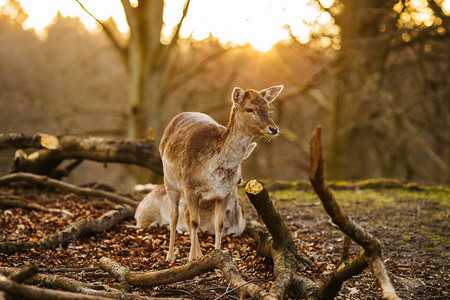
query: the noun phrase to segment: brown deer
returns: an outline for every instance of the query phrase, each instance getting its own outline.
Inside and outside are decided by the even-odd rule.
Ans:
[[[147,191],[148,193],[141,201],[137,207],[135,213],[136,227],[168,226],[170,223],[171,202],[165,189],[164,185],[139,185],[134,188],[138,191]],[[238,193],[238,187],[236,186],[233,191],[227,206],[224,219],[223,234],[233,234],[237,236],[241,235],[244,230],[246,225],[244,204]],[[201,201],[199,209],[199,229],[204,232],[208,231],[214,234],[215,232],[214,223],[215,201]],[[189,214],[186,198],[183,193],[180,198],[179,213],[179,218],[177,224],[177,231],[182,232],[188,232]],[[245,155],[244,159],[248,158],[255,148],[257,144],[253,141],[249,146]]]
[[[269,103],[273,101],[282,90],[284,86],[276,86],[260,91],[250,90],[244,91],[239,88],[234,88],[232,95],[233,104],[228,124],[226,128],[220,125],[206,114],[191,112],[182,113],[174,117],[165,129],[159,148],[162,159],[164,171],[164,184],[171,202],[169,251],[167,257],[168,262],[174,262],[174,247],[177,223],[179,215],[179,207],[180,197],[183,192],[186,198],[189,217],[188,227],[191,243],[189,262],[202,256],[197,234],[199,225],[199,207],[201,201],[214,201],[215,205],[214,221],[215,235],[215,248],[220,249],[225,210],[232,193],[241,176],[241,163],[254,136],[260,136],[270,138],[278,135],[279,130],[269,114]]]

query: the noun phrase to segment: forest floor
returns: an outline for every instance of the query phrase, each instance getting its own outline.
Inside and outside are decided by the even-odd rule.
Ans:
[[[449,187],[419,188],[415,186],[361,188],[357,186],[341,189],[337,184],[334,189],[337,200],[348,215],[380,240],[383,246],[383,258],[390,277],[400,297],[404,299],[450,299],[450,191]],[[39,251],[34,249],[11,255],[0,254],[0,266],[13,267],[36,264],[42,273],[63,275],[85,282],[93,282],[113,286],[117,284],[115,280],[99,268],[99,259],[104,256],[114,259],[134,271],[145,271],[170,268],[164,257],[168,248],[168,230],[164,228],[136,229],[134,220],[126,220],[108,231],[92,236],[86,236],[72,243],[68,247]],[[333,270],[340,258],[342,250],[343,235],[331,222],[314,193],[303,185],[268,184],[267,188],[276,206],[290,227],[300,253],[314,260],[314,268],[299,263],[299,273],[319,283]],[[113,207],[113,203],[101,198],[78,196],[32,185],[22,183],[0,188],[0,195],[11,194],[30,202],[70,211],[73,215],[0,207],[0,241],[37,240],[65,227],[76,220],[87,216],[99,217]],[[133,286],[131,292],[145,296],[199,299],[213,299],[222,295],[228,287],[220,272],[215,271],[184,282],[151,288]],[[226,236],[223,240],[223,248],[231,251],[235,263],[245,280],[250,281],[266,289],[270,287],[272,276],[271,264],[258,255],[251,238],[245,235],[237,238]],[[368,269],[345,283],[337,299],[380,299],[380,291]],[[177,234],[176,266],[187,263],[189,247],[189,238],[187,234]],[[201,233],[200,240],[204,254],[214,248],[214,237],[207,233]],[[258,219],[255,211],[247,199],[248,215]],[[352,256],[362,251],[358,245],[353,244],[351,248]],[[238,299],[237,294],[228,294],[220,299]],[[297,299],[288,295],[289,299]]]

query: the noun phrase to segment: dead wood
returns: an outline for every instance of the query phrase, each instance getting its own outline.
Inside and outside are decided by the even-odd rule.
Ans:
[[[310,144],[310,153],[311,165],[309,179],[315,191],[321,200],[326,211],[333,221],[340,229],[344,233],[365,249],[358,257],[357,262],[353,260],[354,264],[362,267],[363,263],[359,261],[364,258],[370,266],[377,283],[381,289],[383,299],[399,299],[388,276],[381,258],[381,245],[378,239],[374,237],[346,215],[336,201],[330,188],[327,184],[324,178],[324,167],[321,143],[321,127],[317,126],[312,134]],[[334,271],[326,281],[332,281],[336,279]],[[345,268],[345,265],[340,266]]]
[[[16,270],[10,274],[9,273],[8,279],[20,283],[37,274],[38,270],[39,270],[37,266],[35,265],[29,265]]]
[[[176,266],[169,269],[156,271],[144,272],[132,272],[127,268],[108,258],[102,258],[100,262],[101,268],[109,272],[113,277],[117,278],[121,281],[125,280],[131,285],[158,286],[183,281],[213,270],[218,269],[223,273],[226,281],[230,283],[230,287],[238,289],[242,296],[249,296],[254,299],[279,299],[272,297],[265,291],[255,284],[247,282],[243,279],[233,262],[229,252],[217,249],[199,259],[182,266]]]
[[[53,135],[43,134],[39,133],[28,135],[21,133],[0,133],[0,149],[11,148],[20,148],[53,149],[57,149],[59,146],[59,142],[57,137]]]
[[[113,260],[109,259],[105,257],[102,257],[99,262],[102,269],[106,271],[110,274],[117,280],[119,281],[121,285],[122,285],[120,289],[125,291],[129,291],[130,289],[130,285],[128,281],[128,277],[130,276],[130,270],[127,268],[121,265],[117,262]]]
[[[50,300],[54,299],[63,300],[104,300],[111,299],[106,297],[85,295],[79,293],[67,292],[45,289],[14,282],[15,281],[10,280],[4,276],[0,274],[0,291],[3,291],[5,294],[14,298],[33,299],[39,300],[44,299],[48,299]]]
[[[27,135],[19,133],[2,133],[0,136],[0,149],[9,148],[14,148],[18,149],[31,148],[43,149],[28,155],[25,152],[17,150],[11,172],[27,172],[44,175],[55,175],[55,168],[59,166],[61,162],[67,159],[86,159],[101,162],[113,162],[130,164],[134,164],[149,169],[159,175],[163,175],[162,164],[157,146],[154,141],[146,140],[133,141],[125,140],[117,140],[109,138],[74,136],[56,136],[41,134]]]
[[[114,226],[124,219],[133,217],[134,213],[134,208],[127,206],[118,206],[98,218],[93,220],[89,218],[80,220],[72,224],[63,230],[56,233],[50,236],[43,238],[38,241],[4,242],[0,244],[0,253],[11,254],[18,252],[24,252],[32,248],[38,250],[42,250],[56,247],[60,245],[64,247],[76,240],[81,236],[88,234],[93,234],[102,232]]]
[[[0,206],[7,207],[14,207],[27,209],[31,210],[35,210],[48,212],[53,213],[61,213],[69,215],[73,215],[72,213],[68,211],[63,209],[49,208],[33,203],[31,203],[27,202],[16,196],[5,193],[0,192]]]
[[[298,254],[292,236],[288,227],[284,220],[274,206],[267,192],[259,182],[255,180],[251,180],[247,184],[245,189],[248,197],[252,204],[255,208],[269,231],[274,241],[273,247],[276,249],[282,249],[286,248],[290,251],[301,261],[310,265],[313,263],[308,259]]]
[[[124,292],[104,285],[99,285],[95,283],[84,283],[71,278],[56,275],[36,274],[24,280],[24,283],[31,285],[39,285],[39,286],[51,289],[58,289],[74,293],[78,293],[77,295],[85,294],[91,296],[112,298],[121,299],[150,299],[148,298],[130,294]],[[12,274],[20,273],[23,268],[20,269],[4,267],[0,267],[0,273],[4,275],[9,275],[10,278]],[[93,299],[92,297],[88,299]]]
[[[14,181],[18,181],[22,180],[56,188],[65,191],[75,193],[75,194],[85,196],[102,197],[106,198],[116,203],[129,205],[133,207],[137,206],[138,202],[127,197],[121,196],[115,193],[105,191],[97,189],[85,188],[54,179],[45,176],[19,172],[20,173],[16,173],[10,174],[0,177],[0,185],[4,185]]]
[[[249,234],[257,243],[257,249],[259,253],[273,261],[275,279],[270,289],[269,294],[272,299],[280,299],[284,297],[286,291],[291,288],[296,292],[298,296],[310,299],[317,299],[318,285],[311,280],[297,273],[297,257],[303,257],[298,255],[294,244],[292,249],[293,240],[288,227],[274,206],[267,192],[259,182],[253,180],[246,184],[246,194],[265,223],[267,220],[266,229],[256,222],[249,222],[246,230]],[[312,264],[306,257],[300,261]]]

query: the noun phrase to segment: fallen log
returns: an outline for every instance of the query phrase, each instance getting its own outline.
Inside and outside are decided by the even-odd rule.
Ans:
[[[30,203],[23,200],[13,195],[9,195],[8,193],[4,193],[0,192],[0,206],[7,207],[15,207],[27,209],[31,210],[35,210],[47,212],[52,213],[61,213],[69,215],[73,215],[72,213],[66,210],[62,209],[50,208],[39,205],[34,203]]]
[[[239,290],[241,297],[245,296],[249,296],[254,299],[261,299],[272,300],[279,299],[273,297],[258,286],[252,283],[246,282],[242,277],[233,262],[229,252],[216,249],[199,259],[191,262],[182,266],[176,266],[169,269],[145,272],[132,272],[126,267],[111,259],[103,257],[100,261],[100,266],[103,270],[107,271],[121,282],[126,282],[131,285],[140,285],[152,287],[183,281],[213,270],[218,269],[223,273],[226,281],[230,283],[230,286]]]
[[[73,223],[65,229],[54,234],[36,241],[4,242],[0,243],[0,253],[11,254],[18,252],[24,252],[32,248],[39,250],[50,249],[62,245],[63,247],[76,240],[81,236],[88,234],[93,234],[101,232],[110,228],[117,224],[124,219],[133,217],[134,213],[134,208],[127,206],[118,206],[98,218],[93,220],[88,218],[77,221]]]
[[[59,291],[55,290],[45,289],[18,283],[8,279],[4,276],[0,274],[0,291],[3,291],[5,294],[14,298],[19,298],[35,300],[47,299],[70,300],[107,300],[111,298],[109,298],[98,296],[93,296],[76,293]]]
[[[93,296],[112,298],[120,298],[124,293],[116,289],[111,288],[107,286],[98,286],[98,284],[87,283],[81,282],[71,278],[57,275],[38,274],[38,267],[24,267],[19,269],[6,267],[0,267],[0,274],[7,276],[11,280],[17,282],[22,282],[29,285],[38,285],[42,287],[53,289],[57,289],[75,293],[80,293]],[[24,274],[28,275],[32,275],[22,280],[17,280],[12,276],[19,276],[16,274]]]
[[[30,148],[43,149],[28,155],[21,150],[16,151],[11,173],[18,172],[28,172],[37,174],[50,176],[55,175],[55,170],[65,159],[86,159],[101,162],[113,162],[130,164],[134,164],[148,169],[159,175],[163,174],[161,159],[159,154],[158,147],[154,141],[148,140],[131,141],[127,140],[117,140],[109,138],[92,137],[72,136],[68,135],[57,136],[42,134],[27,135],[18,133],[0,133],[0,149],[11,148],[21,149]]]
[[[21,173],[16,173],[10,174],[0,177],[0,185],[4,185],[14,181],[18,181],[22,180],[47,186],[74,193],[78,195],[87,196],[99,197],[103,197],[108,199],[115,203],[129,205],[133,207],[137,206],[139,202],[129,198],[110,192],[102,190],[89,188],[81,187],[45,176],[28,173]]]

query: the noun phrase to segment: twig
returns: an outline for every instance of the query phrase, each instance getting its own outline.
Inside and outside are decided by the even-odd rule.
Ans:
[[[229,290],[231,283],[231,281],[230,281],[226,290],[223,294],[213,299],[216,300],[220,299],[226,295],[231,293],[243,286],[248,284],[252,282],[254,280],[250,280],[250,281],[242,283],[242,284],[230,290]]]

